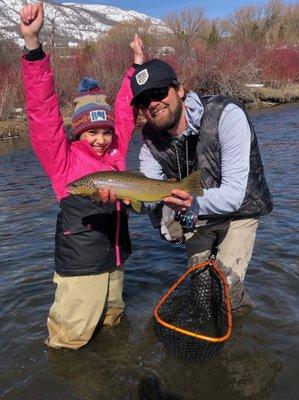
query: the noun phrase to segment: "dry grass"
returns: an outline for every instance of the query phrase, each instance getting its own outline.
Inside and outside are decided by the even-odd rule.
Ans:
[[[26,119],[20,118],[14,118],[16,119],[12,119],[4,121],[0,121],[0,140],[4,140],[4,139],[17,137],[21,135],[26,135],[28,130],[27,123]]]
[[[264,87],[256,88],[250,88],[256,98],[260,100],[265,102],[280,103],[284,103],[291,102],[299,100],[299,84],[289,84],[279,88]]]

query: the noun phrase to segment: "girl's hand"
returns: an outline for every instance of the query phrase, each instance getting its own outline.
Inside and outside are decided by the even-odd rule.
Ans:
[[[143,54],[144,48],[143,43],[141,39],[138,35],[139,34],[135,33],[133,41],[130,44],[130,46],[133,52],[134,62],[136,64],[143,64],[144,60],[144,52]]]
[[[39,33],[43,25],[44,21],[44,11],[43,4],[44,3],[40,2],[36,4],[29,3],[23,7],[20,11],[20,31],[21,35],[24,39],[26,47],[30,50],[34,49],[39,47]]]
[[[109,202],[114,203],[117,201],[117,197],[115,192],[113,190],[109,190],[109,188],[102,188],[104,189],[100,189],[98,194],[100,199],[103,203],[107,203]]]

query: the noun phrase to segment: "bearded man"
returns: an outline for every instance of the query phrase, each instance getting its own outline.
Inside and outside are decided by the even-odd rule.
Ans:
[[[141,110],[147,122],[142,131],[144,142],[139,155],[141,172],[148,177],[158,179],[182,179],[196,169],[202,170],[203,197],[194,197],[188,193],[180,190],[172,190],[172,196],[165,199],[162,213],[157,212],[157,207],[149,213],[155,227],[159,227],[163,237],[173,242],[184,241],[186,245],[188,264],[191,267],[213,256],[217,258],[221,267],[226,275],[229,286],[233,311],[236,316],[252,310],[252,301],[244,289],[245,274],[251,257],[260,216],[272,212],[272,198],[265,177],[256,135],[252,124],[242,104],[233,98],[219,95],[209,96],[201,96],[191,91],[186,93],[175,72],[169,64],[157,59],[153,59],[137,67],[131,79],[131,85],[133,93],[132,105]],[[175,210],[175,214],[171,213],[171,209]]]

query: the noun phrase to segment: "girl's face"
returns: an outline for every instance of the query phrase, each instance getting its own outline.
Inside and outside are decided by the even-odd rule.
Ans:
[[[113,137],[113,129],[109,128],[95,128],[84,132],[80,135],[79,140],[87,140],[89,143],[94,149],[99,156],[103,156],[112,143]]]

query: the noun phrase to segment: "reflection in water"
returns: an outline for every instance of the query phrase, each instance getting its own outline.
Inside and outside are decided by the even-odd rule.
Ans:
[[[161,380],[158,377],[154,376],[149,376],[149,377],[141,379],[138,385],[138,399],[143,400],[183,400],[183,398],[175,395],[169,392],[164,391],[161,386],[162,386]]]
[[[126,316],[118,327],[99,329],[89,345],[76,351],[47,349],[43,343],[46,333],[46,315],[55,290],[52,281],[55,222],[58,209],[49,183],[25,139],[0,144],[0,247],[0,332],[1,361],[0,366],[0,398],[4,400],[30,400],[34,398],[46,400],[154,400],[158,399],[197,400],[237,400],[244,399],[261,400],[296,399],[298,394],[297,372],[298,368],[298,333],[295,328],[298,318],[297,294],[298,270],[298,236],[299,216],[296,198],[297,178],[295,167],[298,157],[298,104],[253,112],[253,119],[258,135],[268,181],[273,193],[275,206],[273,213],[262,219],[251,264],[248,271],[246,283],[248,291],[256,305],[255,310],[244,319],[235,320],[232,338],[216,358],[206,363],[187,362],[174,359],[156,339],[151,320],[153,307],[167,289],[185,269],[186,259],[184,248],[163,242],[151,227],[146,216],[131,214],[130,227],[134,252],[126,266],[125,288]],[[128,169],[135,169],[138,162],[138,149],[141,139],[136,134],[130,148]]]
[[[10,139],[0,140],[0,156],[6,154],[13,153],[13,154],[17,151],[28,150],[29,143],[29,139],[27,135],[22,135],[21,137],[15,138]]]

